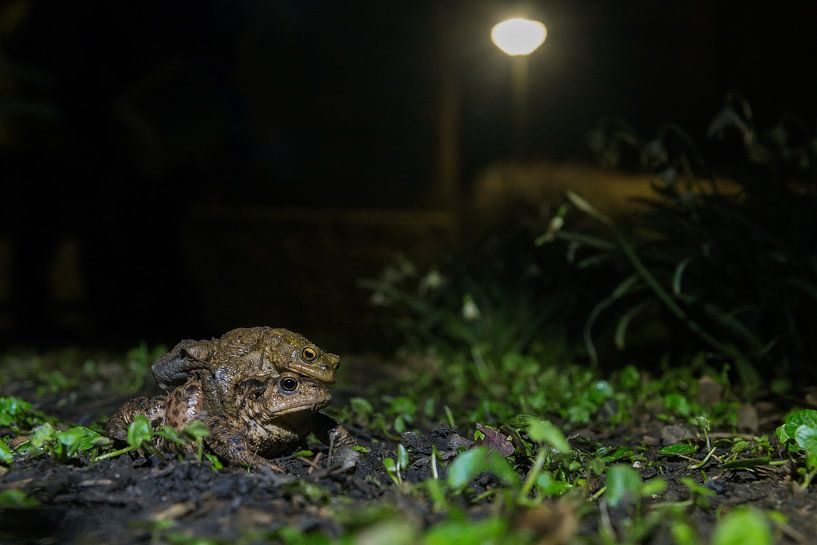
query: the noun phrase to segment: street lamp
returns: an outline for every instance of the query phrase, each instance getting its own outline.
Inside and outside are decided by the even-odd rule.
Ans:
[[[531,54],[543,44],[547,35],[546,27],[541,22],[537,21],[518,18],[513,18],[496,24],[491,31],[491,39],[498,48],[510,56],[526,56]]]
[[[544,42],[547,36],[547,30],[542,22],[519,18],[512,18],[496,24],[491,30],[491,40],[502,51],[512,57],[513,81],[513,95],[512,102],[514,133],[514,150],[518,159],[524,159],[527,137],[528,119],[528,56],[539,48]]]

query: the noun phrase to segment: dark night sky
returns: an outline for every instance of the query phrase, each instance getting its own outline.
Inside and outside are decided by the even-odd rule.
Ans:
[[[453,75],[460,87],[462,180],[466,186],[481,168],[510,155],[510,72],[508,59],[488,41],[490,26],[504,17],[524,13],[544,20],[549,39],[531,59],[530,154],[533,158],[590,159],[584,136],[602,116],[621,116],[648,136],[663,122],[674,121],[700,140],[730,89],[738,90],[751,102],[762,126],[784,112],[793,112],[813,127],[816,113],[817,2],[776,3],[711,1],[549,2],[449,1],[369,2],[246,0],[109,2],[13,0],[0,3],[0,156],[3,166],[0,236],[14,242],[12,261],[36,263],[17,275],[9,305],[36,314],[45,302],[35,296],[56,237],[79,232],[87,262],[112,264],[106,271],[88,272],[88,284],[101,288],[105,301],[142,301],[139,312],[153,312],[158,301],[196,301],[195,295],[178,295],[186,277],[178,257],[183,251],[179,238],[188,204],[203,203],[301,206],[307,209],[435,207],[428,199],[437,173],[438,92],[444,75]]]
[[[520,10],[513,3],[475,1],[467,2],[188,2],[32,2],[26,17],[5,39],[5,54],[16,82],[14,99],[33,100],[56,112],[56,119],[16,118],[15,128],[34,135],[17,146],[36,153],[57,151],[66,165],[98,180],[107,176],[86,159],[91,153],[120,165],[125,161],[163,185],[171,179],[183,198],[302,203],[318,200],[328,206],[387,206],[417,204],[417,188],[427,186],[434,177],[437,97],[441,73],[456,73],[462,89],[463,156],[466,179],[492,160],[509,155],[509,60],[487,40],[491,24]],[[531,58],[531,154],[544,157],[587,157],[584,135],[602,116],[621,116],[647,133],[664,121],[673,121],[699,136],[731,88],[744,93],[760,116],[773,117],[788,109],[813,121],[815,88],[809,69],[817,52],[817,6],[812,2],[787,3],[774,7],[726,2],[575,2],[533,2],[520,9],[542,18],[550,30],[546,45]],[[349,182],[337,184],[339,173]]]

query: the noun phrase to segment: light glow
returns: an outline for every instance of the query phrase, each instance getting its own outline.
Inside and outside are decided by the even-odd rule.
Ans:
[[[531,54],[544,43],[547,35],[546,27],[541,22],[537,21],[519,18],[512,18],[496,24],[491,31],[492,42],[505,53],[511,56],[522,56]]]

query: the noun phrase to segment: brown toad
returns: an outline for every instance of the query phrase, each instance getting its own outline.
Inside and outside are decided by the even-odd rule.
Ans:
[[[212,385],[214,393],[228,415],[237,415],[231,394],[239,383],[250,378],[264,380],[277,377],[279,373],[286,371],[296,373],[323,383],[333,383],[336,379],[336,372],[340,362],[339,356],[322,350],[300,334],[285,329],[262,326],[258,327],[233,329],[220,337],[210,340],[185,340],[180,342],[167,354],[155,362],[151,369],[158,385],[164,389],[182,384],[188,380],[192,371],[207,370],[214,379],[203,386],[208,387]]]
[[[353,437],[333,420],[317,411],[329,403],[331,394],[325,385],[287,371],[274,378],[264,380],[253,378],[245,380],[236,386],[233,399],[237,412],[236,417],[225,414],[220,403],[207,393],[214,391],[206,383],[213,379],[207,372],[195,371],[185,384],[176,388],[166,397],[138,398],[125,403],[110,419],[107,429],[109,437],[122,440],[126,439],[128,426],[136,414],[145,414],[155,429],[163,425],[171,426],[180,431],[195,419],[201,421],[211,434],[204,441],[210,449],[227,462],[255,467],[268,467],[275,471],[285,470],[267,458],[292,450],[303,442],[310,432],[315,432],[317,437],[334,448],[339,448],[341,461],[345,462],[355,457],[350,447],[355,443]],[[176,450],[174,446],[161,441],[158,446],[164,450]]]

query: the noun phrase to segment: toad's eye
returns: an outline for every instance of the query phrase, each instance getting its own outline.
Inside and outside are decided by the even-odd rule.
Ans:
[[[303,358],[307,361],[313,361],[317,356],[317,351],[314,349],[310,347],[305,347],[302,351],[301,353]]]
[[[281,389],[287,392],[293,392],[298,387],[298,383],[297,379],[291,377],[287,377],[282,379],[280,383]]]

